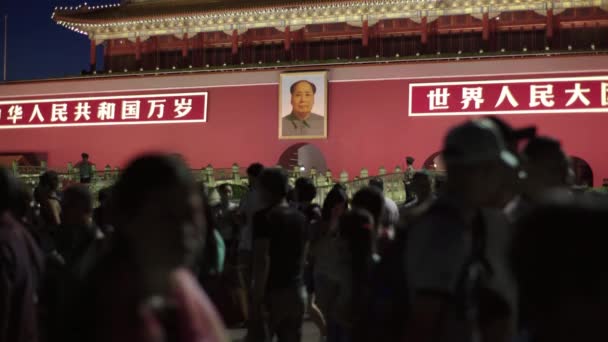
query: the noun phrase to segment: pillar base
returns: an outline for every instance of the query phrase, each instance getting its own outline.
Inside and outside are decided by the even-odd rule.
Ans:
[[[370,52],[371,50],[369,46],[362,46],[361,49],[361,57],[365,58],[366,57],[370,57]]]
[[[429,49],[428,46],[428,44],[424,43],[420,43],[420,49],[419,53],[422,55],[427,54]]]
[[[180,67],[186,69],[184,68],[188,68],[191,62],[189,56],[182,56],[180,62]]]
[[[490,41],[488,40],[482,40],[481,47],[484,51],[490,51],[491,49]]]

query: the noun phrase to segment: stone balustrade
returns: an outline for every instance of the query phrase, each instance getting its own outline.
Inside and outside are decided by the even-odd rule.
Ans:
[[[318,192],[315,202],[322,204],[323,200],[334,185],[338,183],[344,186],[349,197],[351,197],[361,188],[368,185],[370,178],[381,178],[384,183],[384,194],[398,203],[405,201],[406,195],[403,183],[403,171],[398,165],[391,173],[382,165],[378,170],[375,176],[370,175],[370,171],[366,168],[361,169],[358,175],[352,176],[344,170],[335,176],[331,170],[321,173],[313,168],[306,173],[302,172],[300,167],[296,166],[292,170],[288,170],[290,185],[294,185],[297,178],[303,176],[310,177],[317,188]],[[225,183],[233,185],[235,200],[239,199],[245,191],[248,184],[248,179],[246,175],[246,169],[234,163],[231,168],[215,168],[210,164],[203,168],[191,170],[197,182],[206,185],[211,191],[210,198],[216,201],[218,197],[214,190],[218,186]],[[93,193],[114,184],[120,174],[120,168],[107,165],[100,170],[95,169],[90,186]],[[47,164],[43,161],[39,167],[20,167],[15,162],[12,166],[13,173],[31,188],[35,188],[39,180],[39,175],[47,170]],[[68,162],[65,169],[54,170],[59,174],[61,188],[79,182],[79,169]]]

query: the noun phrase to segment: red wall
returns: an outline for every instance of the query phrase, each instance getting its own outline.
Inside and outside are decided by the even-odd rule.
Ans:
[[[217,167],[229,167],[234,161],[243,166],[255,161],[270,165],[276,164],[280,156],[288,147],[301,141],[278,141],[278,71],[201,76],[197,75],[51,82],[10,84],[0,87],[0,100],[18,95],[75,92],[108,89],[142,89],[198,85],[209,92],[208,123],[195,124],[89,127],[0,130],[0,152],[27,151],[48,153],[50,167],[65,167],[66,162],[78,160],[81,152],[86,151],[100,167],[106,164],[124,166],[127,161],[138,153],[153,150],[177,152],[183,154],[194,168],[210,163]],[[391,171],[396,165],[402,165],[405,155],[416,156],[418,167],[430,155],[440,149],[442,138],[450,126],[466,120],[465,116],[449,117],[408,117],[408,86],[411,81],[406,73],[409,69],[416,82],[428,81],[427,75],[435,81],[449,80],[435,78],[442,68],[460,76],[458,80],[471,79],[471,69],[487,75],[473,77],[483,79],[530,77],[534,75],[488,75],[501,61],[494,61],[494,68],[482,64],[448,63],[441,64],[435,63],[400,66],[340,68],[330,70],[328,133],[328,139],[310,141],[324,153],[329,167],[337,175],[342,169],[356,175],[365,166],[374,175],[378,167],[384,166]],[[567,153],[585,159],[593,169],[595,185],[601,184],[601,180],[608,177],[608,160],[604,141],[608,127],[608,114],[558,114],[554,115],[511,115],[503,117],[516,126],[537,124],[541,134],[551,135],[561,140]],[[507,67],[503,69],[513,73],[533,68],[542,73],[547,60],[543,64],[524,60],[508,62],[521,68]],[[602,71],[602,65],[608,65],[606,56],[593,60],[596,70],[587,68],[576,75],[608,75],[608,71]],[[360,79],[364,73],[370,74],[374,69],[391,74],[389,68],[396,68],[392,74],[399,79]],[[575,66],[581,67],[582,59],[574,59],[561,64],[556,75],[574,71]],[[547,70],[556,70],[549,65]]]

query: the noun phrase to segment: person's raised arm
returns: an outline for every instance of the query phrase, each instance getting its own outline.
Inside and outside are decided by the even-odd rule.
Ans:
[[[49,207],[51,212],[52,218],[54,222],[50,222],[55,225],[60,225],[61,223],[61,206],[58,200],[49,200]]]

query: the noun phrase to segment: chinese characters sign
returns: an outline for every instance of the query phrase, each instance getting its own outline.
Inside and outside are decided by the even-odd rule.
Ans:
[[[187,93],[163,93],[139,95],[122,95],[114,93],[107,96],[94,96],[74,95],[68,98],[59,97],[55,98],[37,98],[0,101],[0,129],[47,127],[61,127],[145,124],[195,123],[206,122],[208,92],[189,92]]]
[[[475,115],[512,114],[608,113],[608,75],[598,77],[582,77],[538,79],[503,80],[467,82],[410,83],[409,104],[409,116]]]

